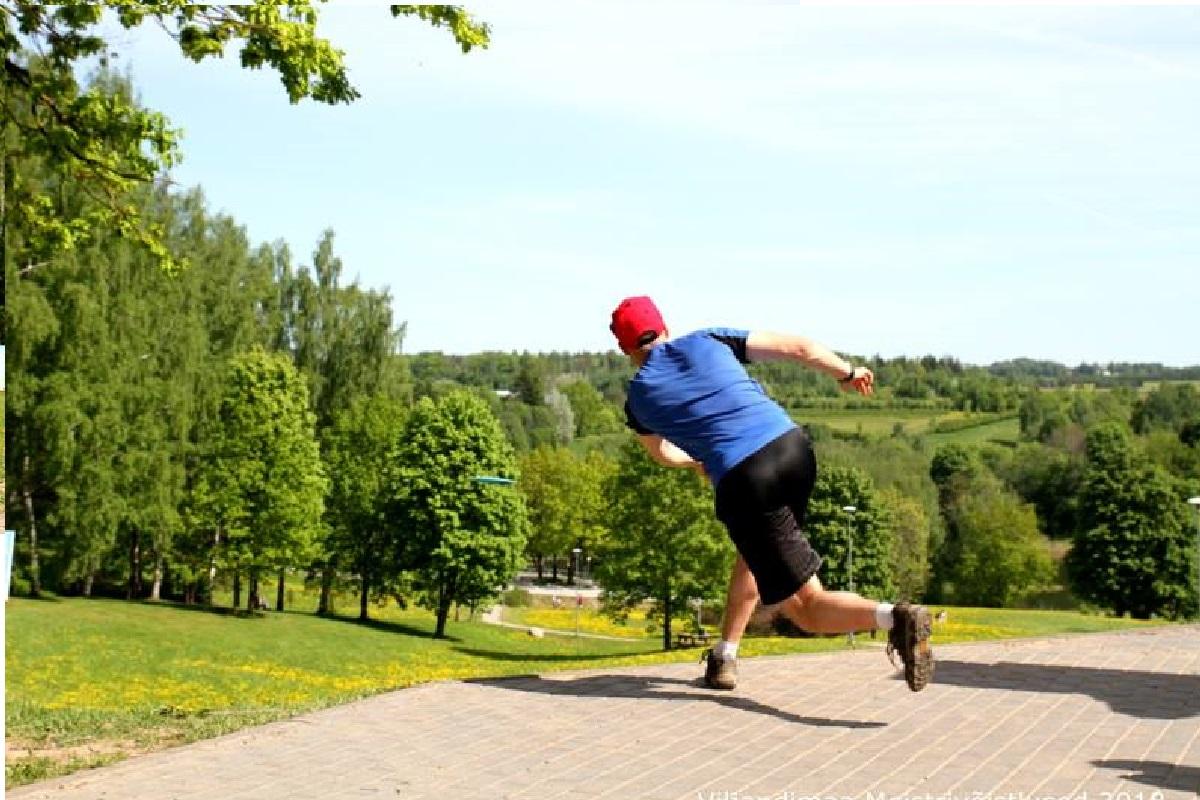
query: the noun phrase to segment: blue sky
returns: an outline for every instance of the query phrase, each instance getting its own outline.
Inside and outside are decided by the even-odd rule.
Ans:
[[[370,287],[391,287],[398,318],[409,323],[405,351],[609,350],[608,314],[625,294],[652,294],[675,331],[719,324],[803,333],[848,352],[886,355],[950,354],[976,364],[1024,355],[1065,361],[1199,362],[1200,210],[1200,8],[878,7],[521,3],[472,7],[492,28],[492,48],[463,56],[447,33],[411,20],[392,20],[383,6],[348,4],[323,9],[320,29],[342,48],[361,99],[351,106],[289,105],[275,75],[240,70],[236,57],[192,65],[156,27],[112,34],[146,104],[163,111],[186,133],[178,182],[202,185],[211,205],[243,222],[255,242],[283,238],[305,262],[323,229],[333,227],[348,276]]]

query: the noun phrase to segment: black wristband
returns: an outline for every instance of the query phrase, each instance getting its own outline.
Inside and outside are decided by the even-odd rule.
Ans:
[[[840,383],[844,383],[852,381],[854,379],[857,369],[857,367],[852,366],[848,375],[844,377],[839,380]]]

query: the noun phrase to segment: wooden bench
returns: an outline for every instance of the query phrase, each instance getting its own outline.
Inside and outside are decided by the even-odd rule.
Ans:
[[[703,631],[697,633],[676,633],[675,644],[676,648],[686,648],[702,646],[708,644],[710,637],[707,632]]]

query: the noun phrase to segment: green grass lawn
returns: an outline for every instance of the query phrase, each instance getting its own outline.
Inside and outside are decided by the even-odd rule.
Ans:
[[[423,610],[373,609],[381,620],[364,625],[347,618],[323,619],[301,611],[248,617],[165,604],[130,603],[116,600],[50,599],[38,601],[16,598],[7,603],[7,785],[15,785],[117,760],[131,754],[212,736],[379,692],[429,681],[693,660],[698,650],[659,652],[655,636],[618,641],[551,636],[536,639],[525,632],[467,620],[449,625],[449,639],[432,639],[433,617]],[[1071,613],[954,609],[936,631],[940,642],[1113,629],[1139,624]],[[748,656],[839,649],[846,645],[841,637],[810,639],[763,638],[746,640],[741,651]]]

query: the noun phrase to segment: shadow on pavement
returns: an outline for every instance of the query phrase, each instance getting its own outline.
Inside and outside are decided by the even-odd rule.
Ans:
[[[934,684],[951,685],[973,688],[1039,692],[1085,694],[1105,703],[1115,712],[1145,719],[1180,719],[1200,715],[1200,675],[1174,674],[1112,669],[1005,662],[989,663],[938,660],[933,680]]]
[[[1191,791],[1200,797],[1200,767],[1194,767],[1181,765],[1177,766],[1165,762],[1126,760],[1092,760],[1092,764],[1097,767],[1133,772],[1119,777],[1167,790]]]
[[[802,716],[757,702],[749,698],[726,694],[718,694],[708,689],[698,692],[670,690],[670,685],[703,688],[701,679],[687,680],[650,676],[606,674],[563,679],[548,679],[536,676],[523,676],[511,678],[477,679],[466,682],[511,690],[552,695],[566,695],[583,697],[636,698],[678,700],[698,702],[712,702],[731,708],[775,717],[788,722],[818,727],[834,727],[864,729],[885,727],[885,723],[872,721],[846,720]]]

